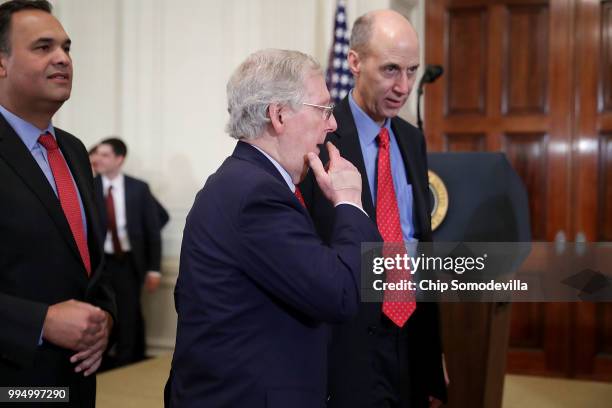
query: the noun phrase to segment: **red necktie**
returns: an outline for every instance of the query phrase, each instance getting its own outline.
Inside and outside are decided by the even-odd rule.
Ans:
[[[113,186],[109,186],[108,190],[105,204],[106,204],[107,217],[108,229],[111,233],[112,242],[114,255],[121,258],[124,253],[122,249],[121,244],[119,240],[116,219],[116,215],[114,205],[114,201],[112,193]]]
[[[295,186],[295,193],[294,193],[299,202],[305,207],[306,207],[305,201],[298,186]]]
[[[90,258],[80,205],[76,188],[66,162],[59,149],[56,139],[48,132],[39,137],[38,141],[47,151],[47,157],[55,182],[61,206],[70,228],[88,275],[91,274],[91,265]]]
[[[393,257],[405,254],[405,250],[397,201],[392,178],[390,158],[390,138],[387,128],[382,128],[377,138],[379,145],[377,172],[378,181],[377,187],[376,217],[379,230],[385,243],[394,243],[402,247],[385,246],[382,253],[386,257]],[[387,290],[384,294],[383,305],[383,313],[399,327],[404,325],[416,308],[416,304],[414,300],[414,295],[410,290],[398,291]],[[388,269],[386,273],[386,282],[395,283],[411,279],[410,272],[405,270]]]

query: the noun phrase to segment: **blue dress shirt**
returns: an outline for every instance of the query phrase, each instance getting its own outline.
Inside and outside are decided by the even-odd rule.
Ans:
[[[44,174],[57,197],[57,189],[54,177],[48,162],[47,153],[46,149],[38,142],[39,135],[49,132],[55,139],[55,134],[53,126],[50,122],[46,129],[40,130],[35,126],[12,113],[0,105],[0,112],[31,153],[36,162]],[[74,180],[74,177],[70,169],[69,169],[78,196],[85,233],[87,238],[87,222],[83,204],[79,190]]]
[[[387,128],[390,136],[390,156],[392,177],[398,205],[403,237],[405,242],[417,241],[414,237],[413,208],[413,197],[412,186],[409,182],[401,153],[395,136],[391,127],[391,121],[387,117],[383,127]],[[377,172],[378,144],[376,139],[382,128],[360,108],[353,98],[351,90],[349,94],[349,103],[358,133],[361,150],[364,161],[368,182],[372,197],[372,202],[376,207],[377,187]]]
[[[40,130],[35,126],[10,112],[0,105],[0,113],[13,129],[18,136],[28,149],[44,174],[57,197],[57,189],[54,177],[47,158],[47,151],[38,141],[39,135],[49,132],[55,139],[55,134],[53,126],[50,122],[46,129]],[[70,169],[69,169],[77,194],[79,201],[85,234],[87,237],[87,225],[85,213],[80,193]],[[43,330],[41,327],[41,333],[39,337],[38,346],[42,345],[43,341]]]

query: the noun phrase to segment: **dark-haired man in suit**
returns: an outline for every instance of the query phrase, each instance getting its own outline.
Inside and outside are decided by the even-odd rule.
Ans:
[[[103,268],[103,259],[95,209],[91,171],[85,147],[76,137],[53,126],[50,119],[70,96],[72,81],[71,41],[59,21],[52,16],[50,3],[43,1],[13,0],[0,5],[0,320],[0,386],[22,386],[69,387],[69,402],[64,406],[92,408],[95,404],[95,372],[100,365],[107,344],[115,310],[113,295]],[[18,406],[32,406],[21,402]]]
[[[160,219],[156,203],[146,183],[123,173],[122,169],[127,153],[127,147],[123,141],[117,138],[109,138],[100,142],[96,149],[98,175],[94,180],[94,186],[99,207],[101,231],[105,231],[104,238],[104,249],[107,260],[107,268],[111,274],[113,286],[116,294],[118,313],[120,317],[116,327],[116,346],[109,355],[109,366],[121,366],[142,360],[145,355],[145,332],[141,308],[140,295],[143,283],[149,292],[156,291],[161,279],[160,267],[161,253]]]
[[[362,200],[365,210],[376,222],[385,242],[431,241],[426,149],[424,137],[416,128],[397,116],[412,90],[419,64],[419,46],[416,31],[403,16],[391,10],[369,12],[356,20],[352,30],[348,63],[355,79],[355,88],[333,111],[339,127],[325,139],[336,145],[343,156],[357,167],[363,176]],[[395,302],[362,303],[357,319],[334,329],[330,354],[328,407],[333,408],[406,408],[437,407],[446,397],[437,305],[433,303]],[[300,186],[319,232],[328,238],[335,216],[311,176]],[[328,160],[323,150],[322,161]]]

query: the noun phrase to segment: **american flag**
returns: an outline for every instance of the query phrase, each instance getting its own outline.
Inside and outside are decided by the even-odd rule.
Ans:
[[[334,24],[334,38],[329,60],[326,76],[326,82],[332,98],[333,103],[337,104],[345,97],[353,86],[354,80],[348,66],[347,58],[349,47],[350,32],[347,27],[346,8],[345,0],[338,0],[336,8]]]

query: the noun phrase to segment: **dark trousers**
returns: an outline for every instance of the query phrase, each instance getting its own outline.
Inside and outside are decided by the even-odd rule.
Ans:
[[[145,344],[144,321],[142,315],[140,298],[142,283],[135,267],[130,252],[119,258],[113,255],[106,254],[106,265],[112,276],[112,285],[116,295],[117,309],[117,321],[114,326],[116,344],[107,351],[107,361],[106,368],[115,368],[143,360],[145,356]]]
[[[374,342],[372,364],[373,362],[373,389],[372,396],[374,400],[371,406],[377,408],[417,408],[410,402],[410,368],[408,364],[407,349],[409,345],[406,332],[398,328],[384,315],[381,319],[381,326],[376,329]]]
[[[386,316],[382,316],[378,326],[371,326],[368,333],[369,337],[368,346],[359,352],[367,353],[370,369],[367,373],[353,373],[352,378],[336,379],[343,384],[336,385],[328,403],[328,408],[427,408],[429,404],[425,395],[416,395],[411,389],[412,380],[420,374],[413,372],[415,367],[411,367],[409,353],[411,347],[409,334],[406,329],[399,329]]]

